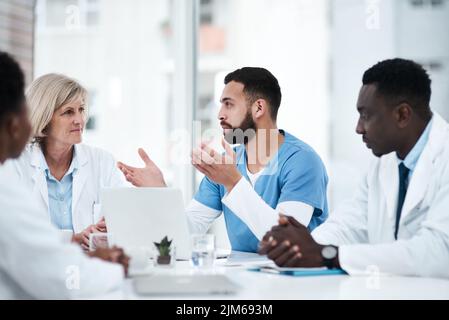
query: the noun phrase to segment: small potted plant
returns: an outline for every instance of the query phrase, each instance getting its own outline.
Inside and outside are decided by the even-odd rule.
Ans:
[[[158,252],[157,259],[157,264],[162,265],[169,265],[171,264],[172,252],[172,245],[171,247],[172,240],[169,241],[167,236],[165,236],[161,241],[160,243],[154,242],[154,244],[156,247]]]

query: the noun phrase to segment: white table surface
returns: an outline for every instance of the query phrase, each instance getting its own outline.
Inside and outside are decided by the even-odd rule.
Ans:
[[[133,289],[133,278],[126,279],[122,289],[105,296],[101,299],[180,299],[184,300],[197,299],[203,300],[252,299],[260,300],[293,299],[297,300],[312,299],[449,299],[449,279],[441,279],[391,276],[381,276],[371,273],[364,276],[355,276],[339,275],[304,277],[297,277],[259,272],[247,271],[248,267],[257,264],[264,264],[268,262],[265,258],[250,254],[244,254],[228,259],[217,260],[214,269],[204,272],[224,274],[241,287],[238,293],[230,295],[184,296],[177,295],[163,296],[139,296]],[[178,261],[174,269],[152,269],[148,272],[157,272],[175,274],[192,274],[196,272],[187,261]]]

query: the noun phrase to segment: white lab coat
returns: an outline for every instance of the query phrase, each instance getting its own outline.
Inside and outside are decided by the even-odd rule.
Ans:
[[[116,163],[112,155],[100,149],[82,144],[76,144],[75,151],[79,168],[73,175],[72,204],[72,221],[75,234],[79,233],[91,224],[95,224],[101,218],[100,193],[101,189],[105,187],[118,187],[129,186],[120,170],[117,168]],[[28,145],[19,159],[14,161],[17,172],[20,178],[27,188],[32,189],[32,194],[36,199],[36,204],[40,212],[47,213],[46,218],[50,221],[48,198],[48,191],[46,179],[44,171],[41,167],[42,161],[45,161],[41,148],[36,144],[32,145]]]
[[[7,162],[4,166],[0,164],[0,299],[53,299],[88,298],[103,295],[109,291],[119,289],[123,285],[124,273],[122,266],[87,257],[77,245],[63,243],[56,229],[45,220],[41,218],[37,212],[40,208],[34,204],[28,190],[24,189],[18,180],[11,163]]]
[[[397,242],[394,238],[395,221],[399,186],[398,161],[394,153],[388,154],[374,160],[353,199],[342,206],[332,213],[327,221],[315,230],[312,234],[316,241],[323,244],[333,244],[339,246],[339,258],[342,268],[350,274],[391,274],[411,276],[449,277],[449,125],[438,114],[434,114],[433,122],[428,141],[418,161],[410,181],[402,211]]]

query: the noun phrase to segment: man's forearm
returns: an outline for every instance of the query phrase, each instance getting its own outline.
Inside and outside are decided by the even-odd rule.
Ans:
[[[301,223],[308,225],[313,212],[312,207],[298,201],[281,202],[275,210],[263,200],[252,187],[246,179],[242,178],[235,186],[232,191],[226,194],[221,202],[234,212],[241,220],[245,222],[258,239],[261,240],[265,234],[273,226],[278,224],[279,213],[282,211],[283,214],[292,216],[299,219]]]

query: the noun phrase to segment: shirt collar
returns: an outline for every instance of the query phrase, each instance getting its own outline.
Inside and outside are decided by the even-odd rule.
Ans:
[[[399,165],[402,161],[404,164],[409,170],[414,171],[414,170],[421,155],[429,139],[429,136],[433,121],[433,116],[432,118],[427,125],[417,142],[412,149],[407,155],[405,159],[403,160],[402,160],[398,158],[398,161]]]
[[[79,168],[79,163],[77,153],[77,148],[74,148],[72,161],[70,166],[69,168],[64,176],[67,176],[76,173],[76,172]],[[44,153],[41,153],[40,162],[40,168],[43,170],[47,177],[50,177],[51,175],[48,165],[43,154]]]

